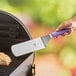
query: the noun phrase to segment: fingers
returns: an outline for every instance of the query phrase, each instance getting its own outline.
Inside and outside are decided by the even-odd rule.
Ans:
[[[60,31],[64,29],[70,28],[71,30],[68,32],[63,34],[62,36],[68,35],[74,30],[76,30],[76,22],[75,24],[76,20],[76,16],[73,17],[73,18],[68,21],[64,21],[66,22],[60,24],[58,28],[57,27],[56,31]],[[73,24],[74,22],[74,26]]]
[[[65,22],[60,24],[58,28],[57,27],[56,31],[60,31],[64,29],[69,28],[71,29],[69,32],[64,33],[62,36],[69,35],[70,34],[72,30],[71,28],[72,24],[71,22],[67,21]]]
[[[61,24],[60,24],[58,28],[57,27],[56,31],[59,31],[66,28],[70,28],[72,24],[71,22],[65,22]]]
[[[72,32],[70,31],[65,33],[61,36],[65,36],[70,34]]]

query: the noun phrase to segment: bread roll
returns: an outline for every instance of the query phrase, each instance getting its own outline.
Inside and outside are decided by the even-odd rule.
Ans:
[[[9,65],[11,62],[12,61],[10,57],[4,53],[2,52],[0,52],[0,65],[9,66]]]

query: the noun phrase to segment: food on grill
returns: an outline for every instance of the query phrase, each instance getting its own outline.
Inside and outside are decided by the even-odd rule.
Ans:
[[[0,65],[9,66],[9,65],[11,62],[12,61],[10,57],[6,54],[2,52],[0,52]]]

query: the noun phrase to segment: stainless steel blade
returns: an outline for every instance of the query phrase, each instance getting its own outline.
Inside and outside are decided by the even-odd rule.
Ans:
[[[16,44],[11,47],[12,51],[12,52],[16,57],[19,56],[33,52],[41,49],[45,48],[49,41],[51,37],[49,36],[51,35],[46,35],[48,36],[45,36],[35,39],[27,41],[17,44]]]

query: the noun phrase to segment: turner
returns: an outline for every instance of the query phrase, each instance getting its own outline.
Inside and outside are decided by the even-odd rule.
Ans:
[[[46,47],[51,38],[58,37],[58,36],[68,32],[71,31],[71,28],[67,28],[60,31],[57,31],[45,36],[34,39],[27,41],[16,44],[11,46],[12,54],[13,52],[14,56],[18,57],[19,56],[25,55],[26,54],[31,53],[44,48]],[[72,26],[76,25],[76,23],[73,23]]]

